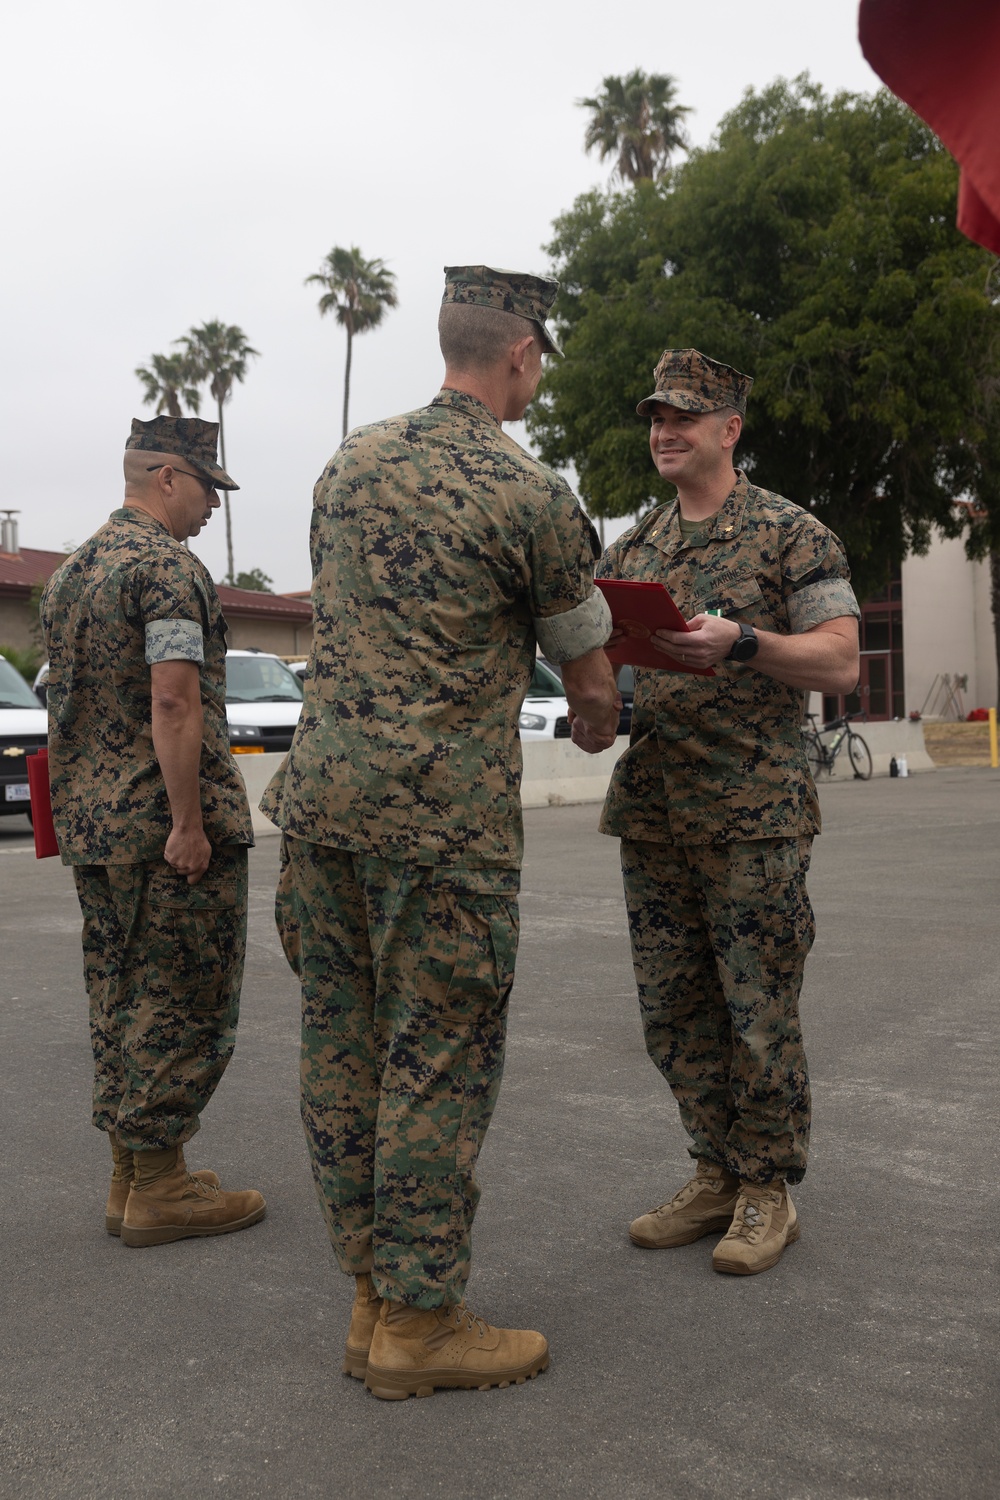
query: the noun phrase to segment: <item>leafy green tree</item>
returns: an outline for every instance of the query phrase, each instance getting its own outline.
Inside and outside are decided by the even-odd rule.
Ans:
[[[829,97],[802,77],[748,95],[720,126],[717,138],[661,183],[639,182],[632,194],[587,194],[557,222],[550,252],[562,284],[556,307],[567,359],[548,370],[528,423],[544,459],[558,465],[575,464],[584,500],[596,514],[628,516],[672,494],[649,460],[647,424],[634,416],[635,404],[652,389],[652,369],[663,347],[695,346],[756,376],[739,458],[758,482],[810,506],[844,539],[861,594],[876,590],[909,550],[926,551],[934,528],[955,536],[971,523],[955,500],[964,495],[978,503],[968,538],[969,549],[983,556],[1000,541],[1000,288],[993,259],[954,230],[957,168],[934,135],[892,95]]]
[[[248,571],[242,571],[237,574],[233,586],[237,588],[253,591],[271,592],[273,580],[258,567]]]
[[[200,396],[196,375],[186,354],[177,353],[170,355],[152,354],[148,366],[136,367],[135,374],[145,387],[144,404],[155,406],[156,413],[178,417],[182,415],[182,401],[196,415],[200,410]]]
[[[34,680],[42,660],[42,654],[40,649],[35,647],[21,649],[6,645],[0,645],[0,656],[4,657],[26,681],[29,685],[33,685]]]
[[[612,75],[603,79],[603,91],[595,97],[578,100],[579,106],[592,112],[585,136],[585,151],[598,150],[602,161],[611,156],[615,157],[614,174],[624,183],[657,178],[664,173],[674,151],[687,147],[687,138],[683,128],[683,119],[691,110],[676,103],[676,82],[670,75],[648,74],[635,69],[624,78]]]
[[[250,346],[242,329],[236,325],[226,325],[219,321],[210,321],[194,328],[175,342],[182,345],[192,376],[196,383],[206,382],[217,405],[221,467],[226,470],[226,457],[223,407],[231,397],[234,384],[244,382],[250,359],[259,356],[259,352]],[[233,584],[234,568],[230,503],[228,491],[223,491],[227,553],[227,582]]]
[[[387,309],[397,306],[396,278],[381,259],[366,260],[356,246],[348,249],[336,246],[327,255],[320,270],[305,279],[305,285],[320,285],[326,289],[318,302],[320,314],[334,313],[347,334],[347,346],[344,385],[342,436],[347,435],[353,336],[377,327],[382,321]]]

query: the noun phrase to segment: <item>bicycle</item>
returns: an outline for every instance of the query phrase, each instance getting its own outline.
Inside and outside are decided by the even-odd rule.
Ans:
[[[816,779],[822,770],[832,774],[835,762],[845,742],[855,779],[867,780],[871,778],[873,766],[870,750],[863,737],[851,728],[850,721],[854,715],[847,714],[820,727],[816,726],[816,714],[808,713],[805,717],[813,722],[812,728],[802,727],[805,752],[812,776]],[[819,736],[836,732],[836,738],[826,742]]]

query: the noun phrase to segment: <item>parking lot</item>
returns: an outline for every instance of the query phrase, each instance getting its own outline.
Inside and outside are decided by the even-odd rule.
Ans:
[[[710,1240],[655,1253],[629,1246],[627,1221],[670,1195],[688,1173],[673,1102],[642,1048],[614,842],[596,834],[596,805],[529,811],[520,951],[504,1089],[483,1155],[469,1304],[495,1322],[542,1328],[553,1347],[550,1371],[522,1388],[380,1404],[339,1370],[352,1284],[337,1274],[314,1199],[297,1113],[297,996],[270,919],[278,841],[264,838],[251,857],[251,934],[241,1027],[235,1058],[188,1154],[192,1166],[215,1166],[228,1186],[260,1186],[270,1206],[264,1223],[242,1234],[132,1252],[103,1232],[107,1145],[89,1125],[90,1063],[73,878],[57,861],[35,862],[25,819],[0,819],[0,938],[3,954],[3,1275],[0,1284],[0,1497],[155,1500],[184,1493],[272,1497],[613,1497],[679,1500],[991,1500],[1000,1487],[997,1340],[1000,772],[957,768],[902,780],[832,783],[821,789],[826,832],[817,843],[811,888],[820,928],[802,1002],[816,1107],[810,1175],[795,1193],[804,1233],[775,1270],[749,1279],[713,1275]]]

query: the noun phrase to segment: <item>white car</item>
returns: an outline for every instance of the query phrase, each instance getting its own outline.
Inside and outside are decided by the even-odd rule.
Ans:
[[[289,750],[302,707],[303,687],[301,679],[277,656],[254,650],[229,649],[226,659],[226,704],[231,749],[234,754],[282,752]]]
[[[568,705],[559,676],[542,660],[536,659],[531,682],[521,708],[518,723],[520,738],[524,741],[569,737]]]
[[[18,671],[4,658],[0,656],[0,815],[30,814],[30,800],[25,756],[47,746],[47,714],[35,693]]]

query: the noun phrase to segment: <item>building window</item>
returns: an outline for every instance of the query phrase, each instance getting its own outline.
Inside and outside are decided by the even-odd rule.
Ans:
[[[823,720],[828,722],[844,713],[861,714],[874,721],[904,718],[903,631],[901,578],[898,572],[884,588],[861,604],[860,640],[861,656],[859,687],[849,695],[823,695]]]

